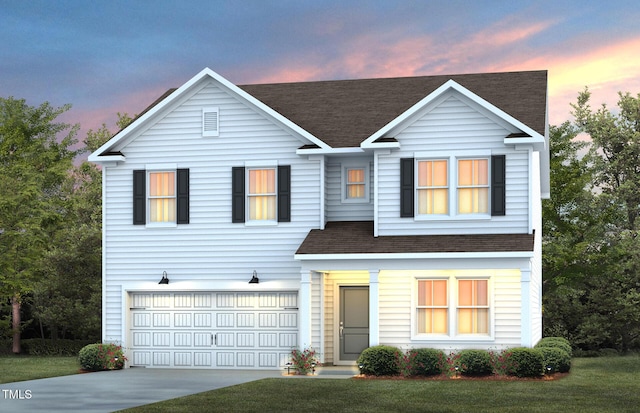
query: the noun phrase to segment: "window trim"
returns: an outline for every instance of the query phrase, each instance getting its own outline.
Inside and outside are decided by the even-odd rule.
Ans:
[[[477,271],[466,270],[446,275],[437,274],[440,271],[433,271],[433,275],[427,274],[415,275],[412,282],[411,301],[411,340],[417,342],[430,342],[432,343],[457,341],[462,342],[472,341],[475,342],[487,342],[495,340],[495,297],[493,277],[485,271],[479,270]],[[418,283],[422,280],[447,280],[448,326],[448,334],[436,333],[418,333],[418,318],[417,314],[418,306]],[[466,333],[462,334],[458,333],[459,284],[459,280],[487,280],[488,324],[488,334]]]
[[[341,165],[341,184],[340,188],[341,196],[341,203],[345,204],[354,203],[358,203],[362,204],[366,203],[370,203],[370,164],[367,162],[349,162]],[[360,198],[348,198],[348,171],[354,169],[363,169],[364,177],[364,197]]]

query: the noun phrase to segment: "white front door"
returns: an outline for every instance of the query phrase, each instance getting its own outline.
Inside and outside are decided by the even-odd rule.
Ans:
[[[136,292],[130,294],[129,323],[130,366],[192,368],[279,368],[287,362],[292,348],[297,346],[298,325],[297,292]]]

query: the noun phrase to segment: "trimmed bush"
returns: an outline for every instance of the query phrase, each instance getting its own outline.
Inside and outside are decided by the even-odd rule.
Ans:
[[[564,373],[568,372],[571,367],[571,358],[569,354],[561,348],[557,347],[540,347],[536,349],[542,353],[543,357],[543,364],[546,370],[551,367],[551,373],[559,372]]]
[[[519,347],[510,349],[510,365],[507,371],[508,376],[509,375],[520,377],[541,377],[544,373],[544,369],[543,356],[541,351],[537,349]]]
[[[468,376],[483,376],[492,374],[493,369],[491,363],[491,358],[489,352],[484,350],[462,350],[459,354],[460,356],[458,361],[461,373]]]
[[[538,342],[535,346],[535,348],[559,348],[563,350],[571,357],[572,355],[572,348],[569,341],[564,338],[560,337],[545,337]]]
[[[367,375],[383,376],[384,375],[395,375],[399,374],[398,357],[402,355],[401,350],[396,347],[383,345],[379,345],[365,349],[358,358],[357,363],[359,365],[361,373]]]
[[[78,356],[82,369],[93,371],[114,370],[123,368],[126,360],[127,360],[122,351],[122,347],[114,344],[101,344],[89,344],[81,349]]]
[[[429,348],[413,349],[409,351],[410,357],[412,361],[413,367],[412,371],[414,375],[425,376],[437,375],[442,373],[442,365],[441,360],[446,358],[444,351]]]

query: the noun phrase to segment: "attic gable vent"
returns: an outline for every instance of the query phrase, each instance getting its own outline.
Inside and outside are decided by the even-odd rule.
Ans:
[[[206,108],[203,108],[203,136],[219,136],[219,108],[215,107],[210,107]]]

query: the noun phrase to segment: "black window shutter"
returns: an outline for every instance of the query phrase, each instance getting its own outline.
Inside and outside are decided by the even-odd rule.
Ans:
[[[133,170],[133,225],[146,225],[146,170]]]
[[[287,165],[278,166],[277,173],[277,185],[278,189],[277,198],[277,218],[278,222],[291,222],[291,167]]]
[[[177,169],[177,224],[189,224],[189,169]]]
[[[506,168],[505,155],[493,155],[491,158],[491,216],[504,216],[506,213],[506,195],[505,190],[506,186],[505,183],[506,181],[505,176]]]
[[[245,167],[232,167],[232,223],[241,223],[245,222]]]
[[[400,217],[414,217],[414,158],[402,158],[400,161]]]

